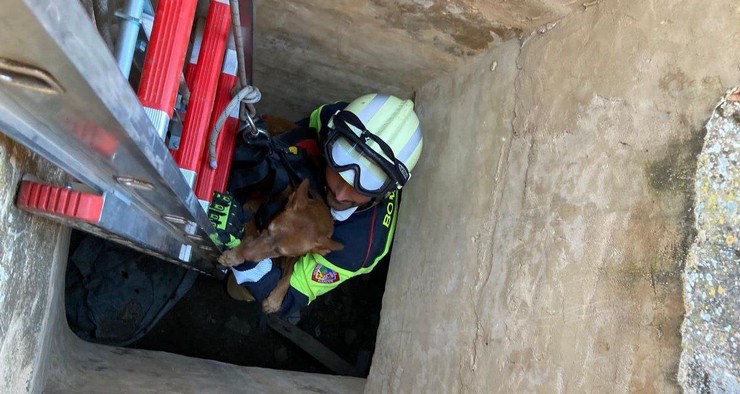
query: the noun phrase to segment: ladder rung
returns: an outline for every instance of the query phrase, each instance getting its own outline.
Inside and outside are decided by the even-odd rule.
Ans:
[[[22,180],[15,204],[18,208],[122,244],[193,270],[218,277],[223,274],[212,265],[201,261],[191,262],[192,247],[185,243],[187,235],[176,227],[168,224],[164,221],[155,220],[115,194],[107,193],[100,195],[42,183],[30,180]],[[175,232],[180,235],[172,237],[162,237],[162,234]],[[195,242],[197,248],[205,248],[210,247],[202,243]]]
[[[224,125],[224,129],[222,132],[224,135],[223,145],[218,153],[218,165],[215,176],[214,183],[214,190],[222,193],[226,191],[233,155],[236,143],[238,123],[238,119],[235,117],[229,117]]]
[[[179,85],[180,74],[183,67],[195,12],[198,0],[160,0],[157,5],[151,39],[148,46],[138,92],[140,102],[147,109],[147,113],[152,120],[159,135],[163,140],[170,119],[171,119]]]
[[[204,31],[202,45],[198,57],[198,62],[193,79],[193,85],[178,150],[175,156],[176,161],[182,170],[193,173],[200,169],[200,162],[205,144],[208,125],[213,106],[218,81],[231,25],[230,5],[217,1],[211,1]],[[187,179],[195,179],[186,175]]]
[[[191,54],[188,63],[185,67],[185,79],[186,83],[189,87],[193,86],[193,81],[202,43],[205,26],[205,19],[199,18],[196,23]]]
[[[185,181],[129,84],[120,72],[95,27],[81,7],[37,7],[20,0],[9,0],[3,3],[4,11],[14,16],[0,25],[0,34],[7,40],[27,43],[22,50],[8,52],[3,55],[46,77],[57,88],[44,90],[0,80],[0,117],[1,131],[88,186],[90,193],[51,186],[23,189],[17,204],[41,215],[106,237],[170,261],[183,263],[192,269],[218,276],[223,271],[214,264],[220,248],[212,239],[216,232],[189,185]],[[181,63],[173,75],[172,93],[176,92],[185,55],[183,46]],[[191,1],[159,0],[159,6],[183,4]]]
[[[224,58],[224,64],[220,76],[213,109],[206,137],[206,143],[196,184],[195,193],[200,200],[211,201],[213,192],[216,188],[216,179],[220,177],[227,177],[233,155],[235,134],[238,115],[238,106],[235,112],[231,113],[219,134],[216,147],[216,152],[219,157],[217,169],[213,170],[210,166],[208,155],[208,148],[211,132],[218,118],[231,99],[231,92],[237,81],[236,72],[236,50],[228,49]],[[219,156],[228,156],[228,161]],[[219,192],[223,192],[223,188],[220,188]]]
[[[16,203],[18,207],[27,211],[39,213],[45,213],[62,216],[67,218],[84,221],[90,223],[99,223],[103,206],[103,197],[95,194],[81,192],[66,188],[24,180],[21,184]]]

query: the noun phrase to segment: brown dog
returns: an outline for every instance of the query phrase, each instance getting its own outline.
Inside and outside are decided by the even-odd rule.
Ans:
[[[285,209],[272,220],[266,229],[259,232],[252,221],[246,224],[244,239],[236,248],[226,251],[217,260],[225,266],[230,267],[241,264],[245,261],[260,261],[266,258],[273,258],[273,263],[281,266],[283,270],[282,276],[275,288],[263,302],[263,310],[267,313],[277,312],[288,289],[294,264],[299,256],[309,253],[316,253],[324,255],[334,250],[342,249],[343,245],[331,239],[333,231],[333,219],[329,209],[323,201],[309,197],[308,188],[308,181],[304,180],[288,199]],[[248,208],[254,208],[248,203]]]

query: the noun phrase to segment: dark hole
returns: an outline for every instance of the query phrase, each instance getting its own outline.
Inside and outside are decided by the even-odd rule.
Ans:
[[[239,365],[317,373],[334,373],[300,348],[267,326],[265,318],[257,302],[247,303],[231,299],[226,292],[224,282],[204,275],[195,276],[191,287],[175,302],[177,294],[161,294],[156,291],[162,286],[171,286],[190,271],[87,234],[75,231],[71,243],[66,285],[67,315],[70,327],[83,339],[93,342],[143,349],[163,351]],[[348,280],[331,292],[319,298],[302,311],[296,327],[313,337],[350,365],[360,366],[359,376],[367,376],[374,348],[387,272],[389,255],[385,257],[371,273]],[[113,308],[133,301],[152,300],[148,292],[140,297],[142,284],[155,289],[157,305],[143,305],[143,311],[151,310],[136,318],[145,320],[168,303],[172,304],[161,319],[154,320],[145,335],[130,343],[121,344],[110,338],[98,338],[95,323],[107,316],[106,328],[121,333],[119,329],[135,331],[131,323],[131,312],[102,311],[96,319],[89,319],[89,314],[81,313],[82,303],[91,291],[108,295],[98,304]],[[97,278],[105,278],[105,268],[113,264],[112,274],[129,286],[124,288],[114,282],[103,280],[84,280],[83,272],[93,272]],[[147,277],[147,283],[132,283],[141,277]],[[114,320],[127,315],[118,326]],[[132,275],[137,268],[145,275]],[[130,268],[122,269],[122,264],[128,264]]]

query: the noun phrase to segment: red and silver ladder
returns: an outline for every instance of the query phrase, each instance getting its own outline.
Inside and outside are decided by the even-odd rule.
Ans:
[[[158,0],[137,97],[79,2],[49,2],[45,0],[8,0],[3,3],[3,14],[12,15],[0,28],[5,43],[17,42],[24,45],[0,45],[0,130],[64,170],[79,181],[79,185],[53,186],[26,176],[20,187],[16,204],[19,208],[39,214],[206,274],[221,277],[225,271],[214,263],[220,249],[211,239],[215,232],[204,209],[213,190],[223,191],[238,120],[230,119],[219,136],[219,171],[207,171],[206,136],[230,96],[231,87],[236,83],[233,48],[227,49],[230,26],[229,3],[225,0],[212,0],[191,85],[191,95],[179,148],[173,158],[163,139],[172,116],[195,14],[196,0]],[[244,13],[251,16],[251,1],[239,1]],[[242,17],[242,30],[251,28]]]

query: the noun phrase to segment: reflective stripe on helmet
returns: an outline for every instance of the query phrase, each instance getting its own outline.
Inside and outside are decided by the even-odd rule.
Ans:
[[[419,159],[423,143],[423,137],[419,124],[419,120],[414,110],[414,103],[410,100],[404,100],[391,95],[369,94],[360,97],[350,103],[344,110],[353,113],[361,122],[368,131],[382,141],[393,152],[392,156],[405,166],[404,170],[411,172]],[[352,185],[356,182],[355,177],[359,175],[360,179],[356,180],[367,190],[378,190],[394,177],[390,173],[386,173],[382,166],[371,160],[348,141],[341,141],[330,147],[327,153],[331,154],[339,166],[358,166],[352,171],[342,168],[340,174],[345,181]],[[375,141],[365,140],[365,146],[390,162],[394,162]],[[348,126],[358,138],[363,132],[353,125]],[[327,126],[333,130],[336,113],[329,121]]]
[[[399,160],[405,163],[408,162],[410,157],[421,144],[422,142],[422,135],[420,127],[417,127],[414,133],[411,138],[403,148],[396,156]]]
[[[364,124],[367,124],[377,113],[388,100],[390,96],[377,94],[363,110],[357,115]]]

